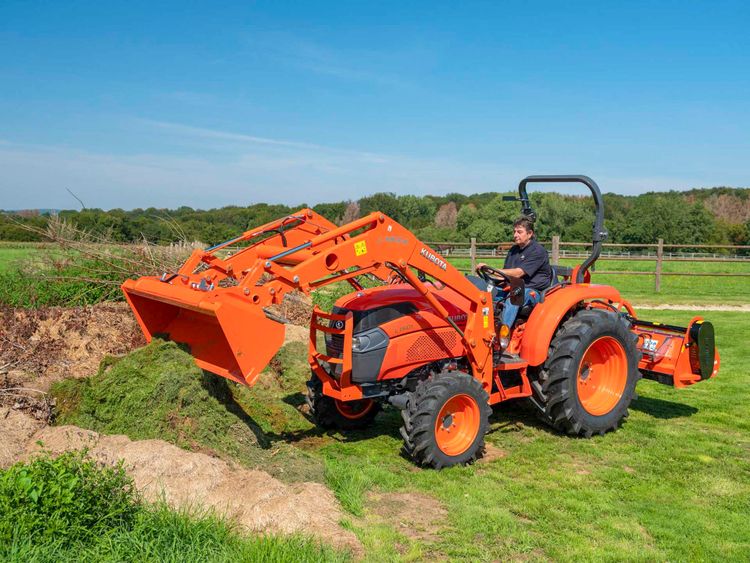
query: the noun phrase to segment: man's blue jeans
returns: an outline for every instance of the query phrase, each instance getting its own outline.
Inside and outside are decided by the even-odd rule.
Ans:
[[[502,324],[512,327],[512,326],[515,321],[521,306],[511,304],[507,292],[500,291],[498,295],[498,301],[504,301],[502,316]],[[538,290],[525,288],[524,293],[524,301],[523,306],[539,303],[541,296]]]

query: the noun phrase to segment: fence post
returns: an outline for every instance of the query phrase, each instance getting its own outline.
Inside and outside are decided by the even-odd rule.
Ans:
[[[559,265],[560,243],[560,239],[559,235],[552,236],[552,264],[556,266]]]
[[[655,292],[659,293],[661,284],[662,265],[663,257],[663,239],[659,238],[658,240],[657,249],[655,277]]]
[[[471,275],[476,271],[476,237],[471,237],[470,249],[471,267]]]

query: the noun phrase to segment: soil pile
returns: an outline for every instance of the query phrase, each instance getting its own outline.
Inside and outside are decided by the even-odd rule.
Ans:
[[[4,468],[9,466],[18,461],[18,457],[25,449],[32,436],[40,429],[47,425],[46,423],[38,420],[32,416],[20,410],[5,406],[0,406],[0,468]]]
[[[9,374],[15,382],[31,384],[36,389],[46,391],[53,382],[70,377],[78,378],[91,376],[96,373],[100,363],[106,356],[126,354],[147,343],[127,303],[102,303],[93,306],[81,307],[46,307],[35,309],[0,307],[0,375]],[[280,317],[287,319],[291,323],[286,325],[287,341],[306,341],[312,307],[310,299],[298,292],[287,296],[277,312]]]
[[[103,463],[113,465],[122,459],[126,469],[145,498],[153,501],[163,499],[172,506],[189,509],[208,509],[232,519],[249,531],[258,532],[311,534],[337,547],[347,548],[361,554],[361,546],[352,532],[342,528],[339,523],[343,516],[340,506],[331,492],[322,484],[309,482],[287,485],[262,471],[250,470],[204,454],[187,452],[161,440],[132,441],[123,435],[105,436],[95,432],[71,426],[45,427],[35,434],[29,442],[24,457],[28,457],[41,450],[57,454],[70,450],[87,448],[90,456]]]
[[[24,309],[1,308],[0,314],[0,373],[6,373],[18,382],[32,383],[35,389],[46,390],[52,382],[67,377],[86,377],[96,372],[100,362],[107,355],[124,354],[144,344],[145,340],[127,304],[123,303],[106,303],[88,307]]]
[[[0,468],[9,465],[43,448],[54,453],[88,447],[92,456],[107,464],[121,459],[148,499],[164,498],[174,506],[212,509],[231,517],[250,531],[312,534],[329,543],[361,553],[361,546],[354,535],[340,526],[342,511],[332,492],[321,484],[324,480],[323,461],[298,446],[328,438],[305,417],[304,390],[310,372],[307,357],[309,302],[298,302],[284,312],[287,318],[305,324],[305,328],[287,324],[287,341],[252,390],[198,369],[189,353],[178,344],[157,340],[141,348],[145,341],[126,304],[103,304],[92,307],[0,311]],[[52,405],[56,424],[66,426],[49,426]]]

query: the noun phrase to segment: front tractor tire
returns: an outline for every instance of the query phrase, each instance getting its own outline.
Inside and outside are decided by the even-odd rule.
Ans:
[[[615,312],[598,309],[584,309],[577,312],[561,325],[551,343],[547,360],[531,379],[533,394],[531,401],[543,421],[560,431],[568,434],[588,437],[617,429],[628,415],[628,408],[635,395],[635,386],[639,379],[637,337],[630,329],[628,322]]]
[[[306,399],[310,414],[317,425],[324,429],[357,430],[369,427],[380,410],[380,404],[370,399],[364,399],[344,402],[324,395],[322,389],[322,383],[314,373],[307,384],[308,392]]]
[[[491,411],[488,394],[477,379],[459,371],[440,374],[418,383],[402,412],[403,424],[400,431],[404,441],[404,450],[417,464],[438,469],[459,464],[471,463],[480,457],[484,450],[484,437],[488,428]]]

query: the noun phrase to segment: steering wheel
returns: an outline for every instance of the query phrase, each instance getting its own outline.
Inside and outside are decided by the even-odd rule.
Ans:
[[[477,270],[477,272],[480,278],[500,289],[507,288],[510,284],[510,277],[505,274],[501,271],[488,265],[484,264]]]

